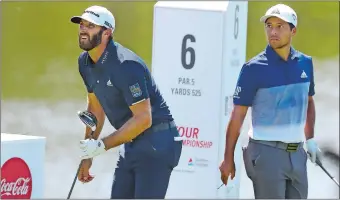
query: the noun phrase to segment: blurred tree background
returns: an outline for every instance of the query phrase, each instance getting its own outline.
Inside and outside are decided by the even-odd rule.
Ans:
[[[115,40],[131,49],[141,56],[150,67],[151,61],[153,13],[154,2],[127,2],[1,2],[1,65],[1,99],[39,100],[38,99],[55,101],[84,98],[85,94],[85,89],[78,71],[77,60],[78,56],[81,51],[78,47],[78,26],[70,22],[70,17],[74,15],[80,15],[86,7],[93,5],[101,5],[110,9],[116,18]],[[298,15],[298,33],[293,42],[294,47],[318,59],[327,59],[339,56],[339,2],[282,2],[294,8]],[[258,20],[268,8],[279,2],[248,2],[248,27],[247,50],[247,60],[263,50],[266,44],[263,26]]]

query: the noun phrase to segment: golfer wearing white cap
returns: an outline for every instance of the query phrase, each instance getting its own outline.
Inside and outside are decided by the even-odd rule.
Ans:
[[[83,160],[78,179],[83,182],[89,182],[94,178],[88,173],[92,163],[92,158],[101,154],[112,148],[123,145],[114,175],[111,194],[112,199],[136,199],[154,198],[161,199],[165,197],[172,171],[179,161],[182,149],[182,142],[169,108],[146,65],[140,57],[112,39],[112,34],[115,28],[115,20],[111,12],[100,6],[91,6],[85,10],[81,16],[72,17],[71,21],[79,25],[79,47],[84,50],[78,58],[79,71],[87,90],[87,110],[96,116],[98,123],[92,138],[90,138],[91,129],[86,128],[85,139],[80,141],[81,156]],[[105,114],[116,131],[103,138],[98,138],[104,124]]]
[[[80,48],[86,51],[90,51],[99,45],[99,49],[105,48],[107,43],[102,42],[102,34],[108,36],[108,41],[112,41],[112,34],[115,28],[115,19],[111,12],[105,8],[100,6],[91,6],[85,10],[81,16],[75,16],[71,18],[72,23],[80,24],[79,43]],[[83,31],[85,28],[87,28],[87,32]],[[98,32],[94,32],[99,28],[100,29]],[[94,51],[90,53],[95,54]],[[94,56],[99,58],[96,59],[100,58],[98,56]]]
[[[222,183],[227,184],[229,176],[234,177],[235,173],[234,154],[235,146],[239,136],[240,130],[249,107],[252,109],[252,122],[249,134],[249,144],[243,148],[243,156],[246,172],[253,183],[255,198],[260,199],[268,198],[275,199],[306,199],[308,195],[308,185],[306,164],[308,156],[303,146],[305,140],[307,144],[307,150],[311,155],[310,160],[315,163],[316,158],[321,159],[321,153],[314,139],[315,109],[313,97],[315,93],[314,86],[314,74],[312,58],[296,50],[291,46],[292,38],[296,33],[298,21],[297,15],[293,9],[283,4],[279,4],[270,8],[260,20],[264,23],[268,44],[265,50],[244,64],[241,70],[234,95],[234,109],[227,129],[226,138],[225,157],[220,167]]]

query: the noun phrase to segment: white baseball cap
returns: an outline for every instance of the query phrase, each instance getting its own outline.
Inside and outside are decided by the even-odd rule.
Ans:
[[[115,27],[115,19],[113,15],[109,10],[104,7],[94,5],[96,6],[92,6],[86,9],[81,16],[74,16],[71,18],[71,22],[79,24],[81,20],[82,19],[86,20],[90,22],[99,26],[103,26],[107,28],[112,29],[112,33],[114,31]]]
[[[297,15],[295,11],[290,7],[286,5],[282,4],[278,4],[274,6],[273,6],[267,10],[267,11],[264,16],[263,15],[260,19],[261,22],[265,22],[268,18],[273,17],[277,17],[287,22],[293,24],[296,28],[297,24]]]

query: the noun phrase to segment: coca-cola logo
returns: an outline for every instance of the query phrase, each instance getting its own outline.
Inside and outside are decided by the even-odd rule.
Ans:
[[[13,157],[5,162],[1,168],[1,199],[29,199],[31,198],[32,188],[32,178],[30,170],[28,166],[24,160],[20,158],[16,157]]]

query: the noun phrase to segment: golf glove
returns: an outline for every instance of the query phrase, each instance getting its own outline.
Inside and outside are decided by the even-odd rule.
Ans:
[[[318,146],[314,139],[313,138],[306,140],[307,151],[309,155],[309,160],[310,158],[311,162],[315,163],[317,159],[321,161],[321,155],[322,157],[321,151],[318,147]]]
[[[81,140],[80,143],[81,155],[81,159],[85,159],[92,158],[101,154],[102,152],[103,154],[106,150],[105,151],[105,146],[102,140],[87,139],[85,140]]]

